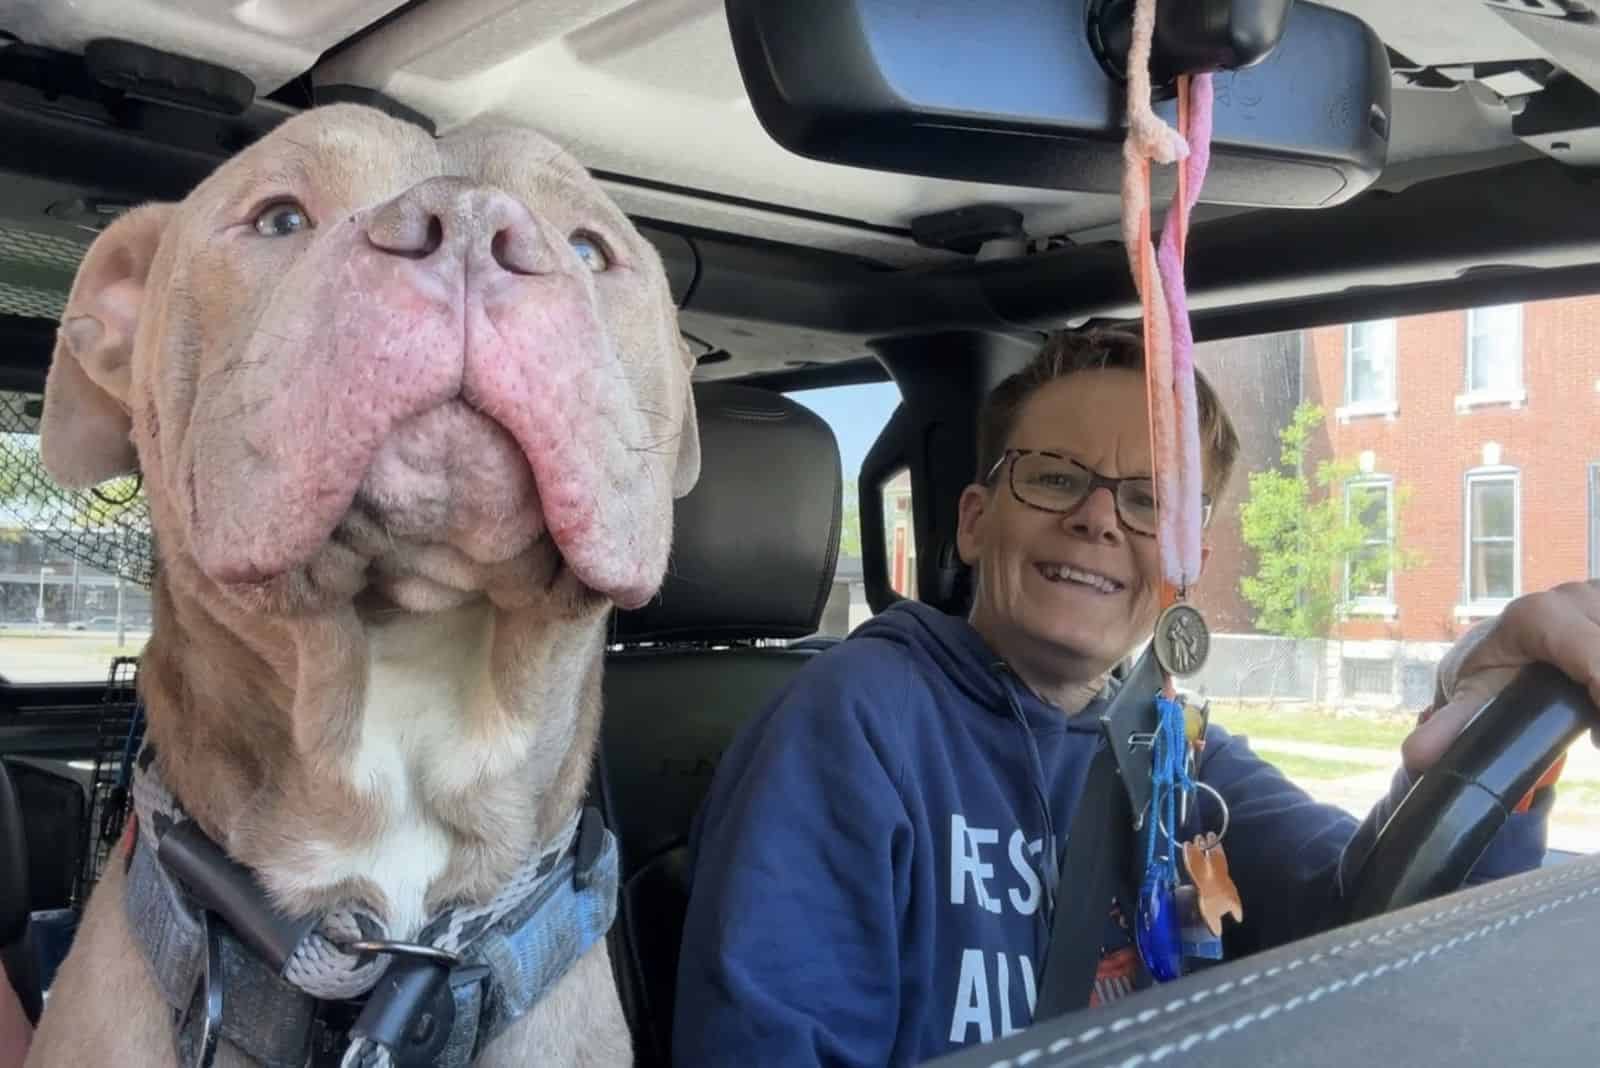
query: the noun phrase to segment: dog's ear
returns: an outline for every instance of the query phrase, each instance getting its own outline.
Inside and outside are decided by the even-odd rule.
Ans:
[[[685,376],[685,396],[676,465],[673,481],[673,494],[675,498],[683,498],[692,490],[698,481],[701,467],[701,455],[692,377]],[[691,358],[690,367],[692,372],[693,363]]]
[[[129,404],[132,353],[151,266],[176,205],[153,203],[123,215],[95,240],[78,270],[58,333],[47,380],[40,432],[43,463],[49,473],[65,487],[86,487],[136,470],[137,459],[130,437],[132,426]]]

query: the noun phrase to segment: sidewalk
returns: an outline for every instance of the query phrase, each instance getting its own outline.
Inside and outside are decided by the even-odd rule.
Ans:
[[[1252,748],[1263,754],[1282,753],[1314,759],[1366,764],[1391,771],[1399,765],[1399,753],[1374,748],[1352,747],[1297,741],[1290,738],[1247,735],[1247,739]],[[1586,738],[1581,738],[1569,749],[1567,766],[1563,774],[1563,781],[1600,781],[1600,751]]]
[[[1252,748],[1269,761],[1278,754],[1364,765],[1372,770],[1336,779],[1301,779],[1298,784],[1319,802],[1336,805],[1362,820],[1376,801],[1387,792],[1395,769],[1399,766],[1399,753],[1377,749],[1312,743],[1269,737],[1248,737]],[[1579,805],[1570,791],[1564,798],[1558,786],[1556,803],[1549,820],[1549,848],[1582,853],[1600,852],[1600,807]],[[1570,750],[1562,783],[1600,783],[1600,751],[1583,737]]]

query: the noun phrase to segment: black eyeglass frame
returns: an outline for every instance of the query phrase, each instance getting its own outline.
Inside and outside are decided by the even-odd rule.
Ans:
[[[1157,532],[1141,530],[1128,523],[1124,516],[1118,490],[1123,483],[1134,482],[1153,483],[1149,476],[1134,476],[1119,478],[1105,476],[1071,456],[1051,450],[1007,448],[984,476],[982,485],[992,484],[1001,467],[1010,462],[1007,485],[1014,498],[1024,506],[1052,514],[1071,515],[1081,508],[1099,488],[1106,487],[1111,493],[1119,523],[1131,533],[1146,537],[1155,537]],[[1056,509],[1045,507],[1025,499],[1015,486],[1015,459],[1031,455],[1037,455],[1069,463],[1086,472],[1090,480],[1088,488],[1081,499],[1069,509]],[[1202,527],[1209,526],[1213,511],[1213,503],[1209,495],[1202,495]]]

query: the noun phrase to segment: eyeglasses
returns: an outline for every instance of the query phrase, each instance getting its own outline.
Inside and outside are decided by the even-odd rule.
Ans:
[[[1072,514],[1099,487],[1111,490],[1119,520],[1130,532],[1154,537],[1158,530],[1157,503],[1153,479],[1147,477],[1113,478],[1103,476],[1065,455],[1043,450],[1007,449],[985,477],[984,485],[992,482],[1002,466],[1010,462],[1009,488],[1018,501],[1031,507],[1056,514]],[[1207,496],[1202,496],[1202,526],[1210,522],[1213,501]]]

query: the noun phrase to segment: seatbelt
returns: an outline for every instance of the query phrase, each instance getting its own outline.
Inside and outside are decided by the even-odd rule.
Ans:
[[[1058,891],[1034,1015],[1035,1021],[1086,1008],[1097,971],[1113,898],[1120,896],[1124,913],[1132,923],[1142,871],[1142,856],[1133,847],[1138,827],[1132,814],[1148,809],[1152,788],[1147,750],[1135,748],[1135,738],[1149,735],[1157,723],[1151,696],[1162,686],[1164,675],[1153,645],[1146,648],[1126,672],[1099,718],[1101,739],[1090,763],[1070,827],[1058,875]],[[1138,965],[1141,986],[1146,976],[1142,961]]]
[[[1113,899],[1121,893],[1126,910],[1133,907],[1130,879],[1131,843],[1131,812],[1110,745],[1102,744],[1091,760],[1061,863],[1059,888],[1034,1016],[1035,1023],[1088,1006],[1099,964]]]

